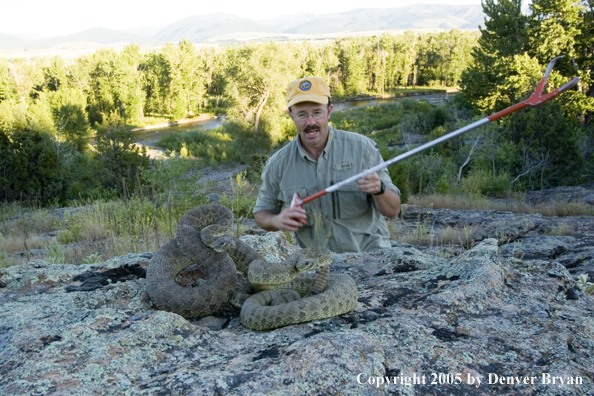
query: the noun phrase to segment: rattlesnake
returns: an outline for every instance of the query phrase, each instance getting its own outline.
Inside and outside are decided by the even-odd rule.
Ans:
[[[283,265],[269,263],[259,260],[259,253],[237,238],[220,235],[233,224],[233,213],[226,207],[219,205],[203,205],[187,212],[178,223],[177,236],[157,251],[149,263],[146,279],[146,288],[154,304],[160,309],[177,313],[187,318],[203,317],[214,313],[232,298],[237,284],[236,269],[246,274],[257,289],[283,289],[279,290],[266,290],[249,297],[243,304],[241,311],[241,322],[247,327],[257,330],[268,330],[288,325],[326,318],[349,312],[356,307],[358,295],[356,286],[352,278],[345,274],[327,274],[328,267],[326,263],[307,256],[312,252],[319,257],[325,256],[318,250],[304,250],[289,257]],[[197,264],[206,275],[208,279],[195,287],[182,287],[174,279],[179,273],[192,264]],[[289,269],[275,275],[284,283],[281,287],[264,278],[282,266]],[[324,265],[325,273],[318,278],[314,273],[300,272],[314,269]],[[320,285],[320,277],[327,281],[323,289],[316,290]],[[328,250],[325,259],[331,261]]]

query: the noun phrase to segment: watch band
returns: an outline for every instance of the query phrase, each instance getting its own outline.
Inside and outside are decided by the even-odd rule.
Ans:
[[[384,193],[385,193],[385,185],[382,180],[381,184],[381,188],[380,192],[373,194],[374,195],[380,195]]]

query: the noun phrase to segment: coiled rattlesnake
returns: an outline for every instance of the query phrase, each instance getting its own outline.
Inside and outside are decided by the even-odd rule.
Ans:
[[[345,274],[327,274],[328,262],[332,260],[329,251],[323,253],[316,249],[302,251],[291,256],[283,263],[268,263],[259,259],[259,253],[237,238],[223,235],[233,224],[233,215],[229,209],[220,205],[204,205],[188,211],[179,221],[176,238],[159,249],[150,261],[147,273],[146,287],[151,299],[158,308],[177,313],[187,318],[207,316],[215,312],[231,299],[236,288],[237,280],[236,269],[246,274],[255,288],[263,291],[248,298],[243,304],[241,311],[241,322],[247,327],[257,330],[268,330],[288,325],[326,318],[349,312],[356,307],[358,295],[356,286],[352,278]],[[175,282],[175,277],[191,264],[197,264],[209,279],[195,287],[184,287]],[[301,272],[314,270],[320,267],[324,267],[319,277],[313,273]]]

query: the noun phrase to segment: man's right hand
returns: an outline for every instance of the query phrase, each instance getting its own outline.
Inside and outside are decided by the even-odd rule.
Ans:
[[[255,213],[254,218],[258,225],[266,231],[272,231],[283,230],[295,232],[299,230],[305,223],[307,219],[304,208],[299,207],[294,208],[289,208],[283,209],[280,213],[276,214],[270,211],[263,210]]]

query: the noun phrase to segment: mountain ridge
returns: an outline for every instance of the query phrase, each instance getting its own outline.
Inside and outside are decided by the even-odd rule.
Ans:
[[[131,43],[139,45],[157,45],[169,42],[178,42],[184,39],[199,43],[233,42],[258,39],[269,40],[307,39],[324,37],[331,38],[346,33],[374,33],[385,31],[403,31],[408,30],[439,31],[455,29],[468,30],[476,30],[484,19],[481,5],[434,5],[422,4],[395,8],[359,8],[344,12],[325,14],[298,13],[260,21],[240,17],[230,13],[217,13],[188,16],[161,29],[151,28],[141,28],[118,30],[95,27],[68,35],[52,37],[43,40],[29,41],[13,34],[0,34],[0,50],[37,49],[74,45],[78,43],[94,43],[98,45],[107,45],[119,43]]]

